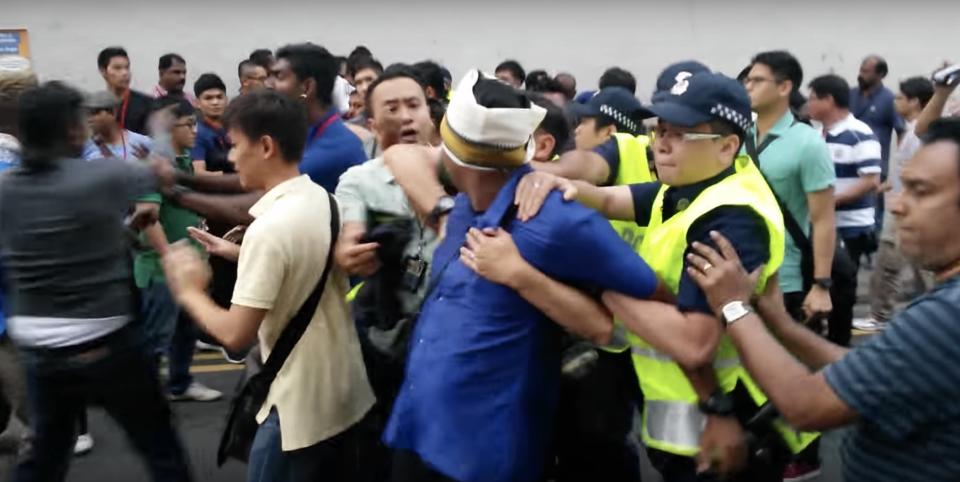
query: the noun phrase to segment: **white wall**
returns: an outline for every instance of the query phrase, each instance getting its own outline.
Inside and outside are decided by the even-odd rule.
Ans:
[[[658,72],[672,61],[693,57],[734,76],[756,51],[787,47],[803,62],[807,80],[832,70],[854,81],[861,57],[874,52],[885,55],[892,67],[888,85],[908,76],[928,73],[946,57],[960,61],[960,1],[935,0],[830,2],[823,0],[794,1],[662,0],[657,2],[596,0],[520,1],[499,0],[391,2],[375,1],[309,1],[179,0],[1,0],[0,28],[28,28],[35,67],[44,79],[62,78],[88,90],[102,87],[95,60],[100,48],[116,43],[127,47],[133,64],[135,89],[148,90],[156,81],[156,61],[161,54],[172,51],[187,57],[190,81],[207,70],[221,74],[232,93],[237,88],[236,64],[256,47],[276,48],[284,43],[311,40],[345,56],[358,43],[366,44],[383,63],[431,58],[451,68],[456,82],[465,70],[476,65],[490,71],[502,58],[515,57],[529,70],[542,67],[553,73],[563,69],[576,74],[580,88],[593,87],[604,68],[617,64],[634,72],[638,79],[638,96],[648,98]]]

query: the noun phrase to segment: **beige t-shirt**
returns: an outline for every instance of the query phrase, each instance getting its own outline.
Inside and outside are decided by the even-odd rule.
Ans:
[[[279,372],[257,417],[259,423],[263,422],[273,406],[278,410],[283,451],[305,448],[339,434],[360,420],[374,404],[375,399],[367,379],[356,331],[345,302],[348,285],[344,274],[335,268],[331,272],[317,311],[308,327]],[[243,306],[268,310],[257,334],[264,362],[281,332],[312,291],[322,274],[331,242],[329,201],[326,191],[304,175],[284,182],[267,192],[249,211],[256,218],[247,231],[240,252],[237,280],[231,303]]]

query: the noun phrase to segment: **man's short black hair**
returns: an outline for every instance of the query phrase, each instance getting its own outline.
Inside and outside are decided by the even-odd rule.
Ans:
[[[920,103],[921,107],[925,107],[934,94],[934,87],[931,81],[927,78],[918,76],[907,79],[900,83],[899,87],[902,94],[908,99],[918,99]]]
[[[540,69],[529,72],[524,80],[524,90],[532,92],[545,92],[548,84],[552,79],[546,71],[541,69]]]
[[[367,90],[365,100],[365,107],[368,118],[375,117],[372,101],[374,91],[384,82],[400,78],[408,78],[420,85],[423,90],[425,100],[426,98],[425,85],[418,73],[413,67],[403,64],[393,64],[388,68],[375,80],[371,84]]]
[[[888,76],[889,69],[887,61],[882,57],[878,55],[869,55],[864,61],[871,59],[876,61],[875,69],[875,73],[881,76],[882,78]]]
[[[250,61],[257,65],[261,66],[269,70],[274,60],[274,55],[272,51],[268,49],[255,49],[250,55],[248,59]]]
[[[244,70],[259,65],[248,59],[243,59],[238,65],[237,72],[238,78],[243,79]]]
[[[348,56],[348,59],[363,57],[373,57],[372,52],[366,46],[362,45],[357,45],[351,52]]]
[[[103,49],[98,55],[97,62],[99,70],[105,70],[108,66],[111,60],[116,57],[121,57],[126,58],[129,62],[129,57],[126,51],[123,47],[116,46],[112,46]]]
[[[446,101],[447,97],[447,83],[443,78],[443,68],[437,63],[430,60],[425,60],[414,64],[412,69],[416,71],[425,87],[432,87],[434,92],[437,94],[437,100]]]
[[[170,53],[163,55],[159,58],[158,67],[159,70],[165,70],[171,68],[175,63],[180,63],[186,65],[186,62],[184,58],[178,54],[174,53]]]
[[[255,141],[264,136],[270,136],[277,145],[282,157],[290,163],[297,163],[301,159],[306,140],[306,128],[307,120],[306,111],[301,103],[273,90],[260,90],[240,97],[231,102],[226,111],[223,119],[225,128],[237,130],[250,139]]]
[[[324,47],[311,43],[302,43],[283,46],[277,52],[277,59],[285,59],[289,62],[291,69],[301,82],[311,77],[316,82],[316,98],[325,108],[333,105],[333,90],[336,78],[339,74],[339,66],[334,56]]]
[[[359,57],[348,62],[348,74],[352,77],[361,71],[369,69],[375,71],[378,75],[383,74],[384,69],[381,63],[377,60],[370,57]]]
[[[755,64],[761,64],[769,68],[777,82],[792,81],[793,89],[797,90],[801,88],[803,80],[803,71],[800,63],[792,54],[784,50],[762,52],[753,57],[751,61],[751,67]]]
[[[541,94],[534,92],[527,92],[532,102],[546,109],[546,114],[537,129],[542,130],[553,137],[555,141],[554,150],[550,153],[551,157],[559,155],[566,145],[570,137],[571,131],[570,125],[564,111],[559,107]]]
[[[151,113],[169,108],[174,117],[177,118],[195,115],[195,109],[189,101],[180,96],[174,96],[166,95],[154,100],[151,106]]]
[[[921,139],[924,145],[929,145],[940,141],[952,142],[960,151],[960,118],[956,117],[950,118],[941,118],[931,123],[926,132]],[[958,174],[960,174],[960,156],[958,156]]]
[[[721,135],[725,137],[731,135],[736,135],[739,141],[739,145],[738,149],[744,145],[744,141],[746,134],[743,130],[734,123],[721,119],[715,119],[708,122],[712,133]]]
[[[206,91],[214,89],[220,90],[226,93],[226,87],[223,81],[217,74],[211,73],[205,73],[198,77],[194,84],[194,94],[198,99]]]
[[[832,74],[828,74],[816,78],[811,81],[809,86],[813,94],[821,99],[828,96],[832,97],[837,107],[842,108],[849,108],[849,103],[850,89],[848,84],[842,77]]]
[[[633,94],[636,94],[636,80],[633,74],[626,70],[618,67],[611,67],[605,71],[599,80],[599,89],[603,89],[609,87],[621,87],[626,89]]]
[[[496,67],[495,72],[506,71],[510,72],[511,76],[520,81],[523,81],[526,77],[526,73],[522,66],[515,60],[505,60]]]
[[[71,151],[70,136],[72,129],[83,129],[83,93],[59,81],[51,81],[24,92],[19,98],[18,124],[19,140],[23,147],[23,164],[27,169],[48,167],[57,157],[79,154]]]

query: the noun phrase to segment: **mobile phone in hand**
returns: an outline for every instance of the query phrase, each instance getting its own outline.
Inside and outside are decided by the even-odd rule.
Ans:
[[[960,64],[954,64],[954,65],[946,67],[935,72],[932,77],[932,81],[936,84],[942,86],[952,87],[960,84]]]

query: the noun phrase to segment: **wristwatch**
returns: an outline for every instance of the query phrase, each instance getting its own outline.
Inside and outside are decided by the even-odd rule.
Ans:
[[[454,198],[450,196],[444,196],[439,199],[437,203],[427,216],[426,220],[427,224],[432,226],[436,225],[441,217],[449,213],[453,209],[455,202]]]
[[[753,311],[749,304],[747,304],[741,301],[732,301],[723,306],[721,310],[723,320],[724,320],[727,326],[744,317]]]
[[[833,282],[832,278],[827,277],[825,278],[816,278],[813,280],[815,285],[823,289],[828,291],[832,288]]]
[[[734,415],[735,407],[734,399],[731,394],[724,393],[717,388],[706,401],[700,401],[698,405],[701,412],[707,415],[728,416]]]

